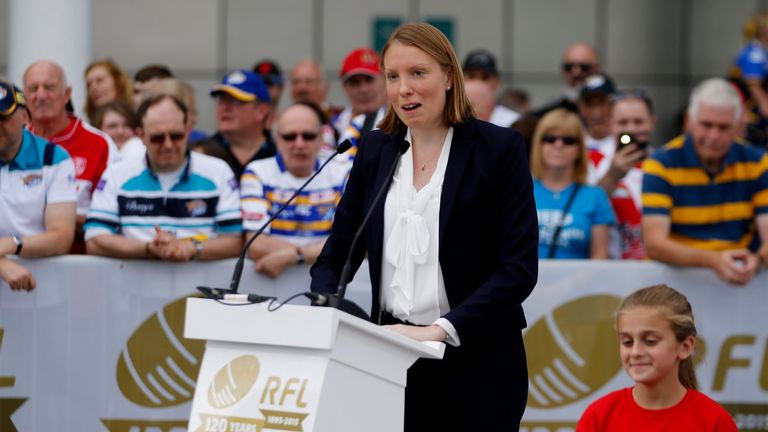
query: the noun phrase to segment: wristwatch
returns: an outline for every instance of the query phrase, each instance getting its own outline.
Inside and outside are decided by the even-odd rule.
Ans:
[[[23,248],[24,244],[23,238],[21,237],[22,236],[12,235],[12,239],[15,245],[16,245],[16,249],[14,253],[14,255],[19,255]]]
[[[299,264],[304,264],[306,260],[305,257],[300,248],[297,248],[296,251],[296,263]]]
[[[198,240],[194,238],[190,239],[190,240],[193,245],[194,245],[195,249],[195,253],[191,256],[190,260],[197,260],[202,252],[203,248],[203,244]]]

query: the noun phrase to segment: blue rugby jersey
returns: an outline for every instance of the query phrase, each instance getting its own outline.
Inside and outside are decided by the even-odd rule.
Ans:
[[[345,160],[334,160],[329,164],[265,231],[271,235],[290,242],[298,246],[302,246],[323,240],[330,234],[336,207],[339,201],[348,177],[351,163]],[[257,231],[307,179],[296,177],[288,171],[279,153],[277,156],[252,162],[247,166],[241,179],[241,194],[243,213],[243,226],[246,231]],[[315,170],[320,165],[316,162]]]
[[[27,236],[39,234],[46,231],[44,218],[46,205],[50,204],[77,201],[74,164],[68,153],[60,147],[24,129],[19,153],[8,163],[0,162],[0,236],[9,236],[14,235]]]
[[[104,234],[119,234],[142,241],[151,241],[155,235],[155,225],[172,233],[178,238],[194,238],[201,240],[226,234],[240,234],[242,230],[242,214],[240,206],[238,184],[229,166],[219,159],[193,152],[189,155],[178,182],[167,191],[163,191],[158,177],[149,167],[146,158],[130,158],[110,166],[96,188],[85,226],[85,240]]]

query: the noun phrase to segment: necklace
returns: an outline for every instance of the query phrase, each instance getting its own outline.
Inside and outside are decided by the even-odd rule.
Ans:
[[[422,172],[425,171],[426,167],[426,164],[422,164],[420,168],[420,169]]]

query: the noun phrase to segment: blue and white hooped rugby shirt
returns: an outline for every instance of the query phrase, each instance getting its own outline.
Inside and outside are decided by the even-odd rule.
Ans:
[[[230,234],[239,235],[242,231],[242,214],[240,205],[238,184],[229,166],[222,160],[194,152],[190,152],[186,164],[177,183],[165,192],[157,176],[149,167],[147,158],[129,158],[109,167],[95,190],[85,225],[85,240],[105,234],[119,234],[142,241],[151,241],[155,236],[155,226],[173,233],[178,238],[195,238],[199,240]]]
[[[46,204],[77,202],[74,164],[68,153],[61,147],[24,130],[19,151],[15,158],[7,164],[0,161],[0,236],[18,235],[23,236],[36,235],[46,231],[44,218]]]
[[[351,165],[350,161],[343,159],[337,159],[330,162],[325,168],[264,232],[298,246],[303,246],[323,240],[329,235],[337,206],[347,181]],[[246,231],[254,232],[261,228],[267,221],[308,178],[297,178],[288,171],[279,153],[274,157],[255,161],[248,164],[241,178],[242,202],[244,225]],[[315,165],[315,170],[319,169],[319,160]]]

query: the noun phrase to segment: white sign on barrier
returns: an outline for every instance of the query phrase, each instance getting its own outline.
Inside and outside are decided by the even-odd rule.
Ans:
[[[176,264],[71,256],[23,262],[35,275],[39,287],[31,293],[13,291],[0,282],[0,431],[57,431],[178,432],[186,429],[203,349],[202,342],[183,339],[184,298],[194,294],[197,285],[222,286],[229,282],[234,261]],[[631,384],[619,362],[612,316],[620,298],[639,288],[656,283],[666,283],[686,294],[692,303],[702,341],[697,353],[698,375],[702,390],[730,410],[742,430],[768,431],[768,318],[764,315],[768,277],[764,271],[747,287],[726,286],[707,270],[680,270],[649,262],[559,261],[541,263],[539,284],[524,305],[529,323],[524,335],[529,359],[530,395],[522,429],[528,431],[569,431],[590,402],[611,391]],[[291,269],[277,281],[253,274],[251,263],[247,264],[241,291],[286,298],[309,288],[308,266]],[[364,264],[350,287],[349,296],[367,310],[370,305],[368,274]]]

